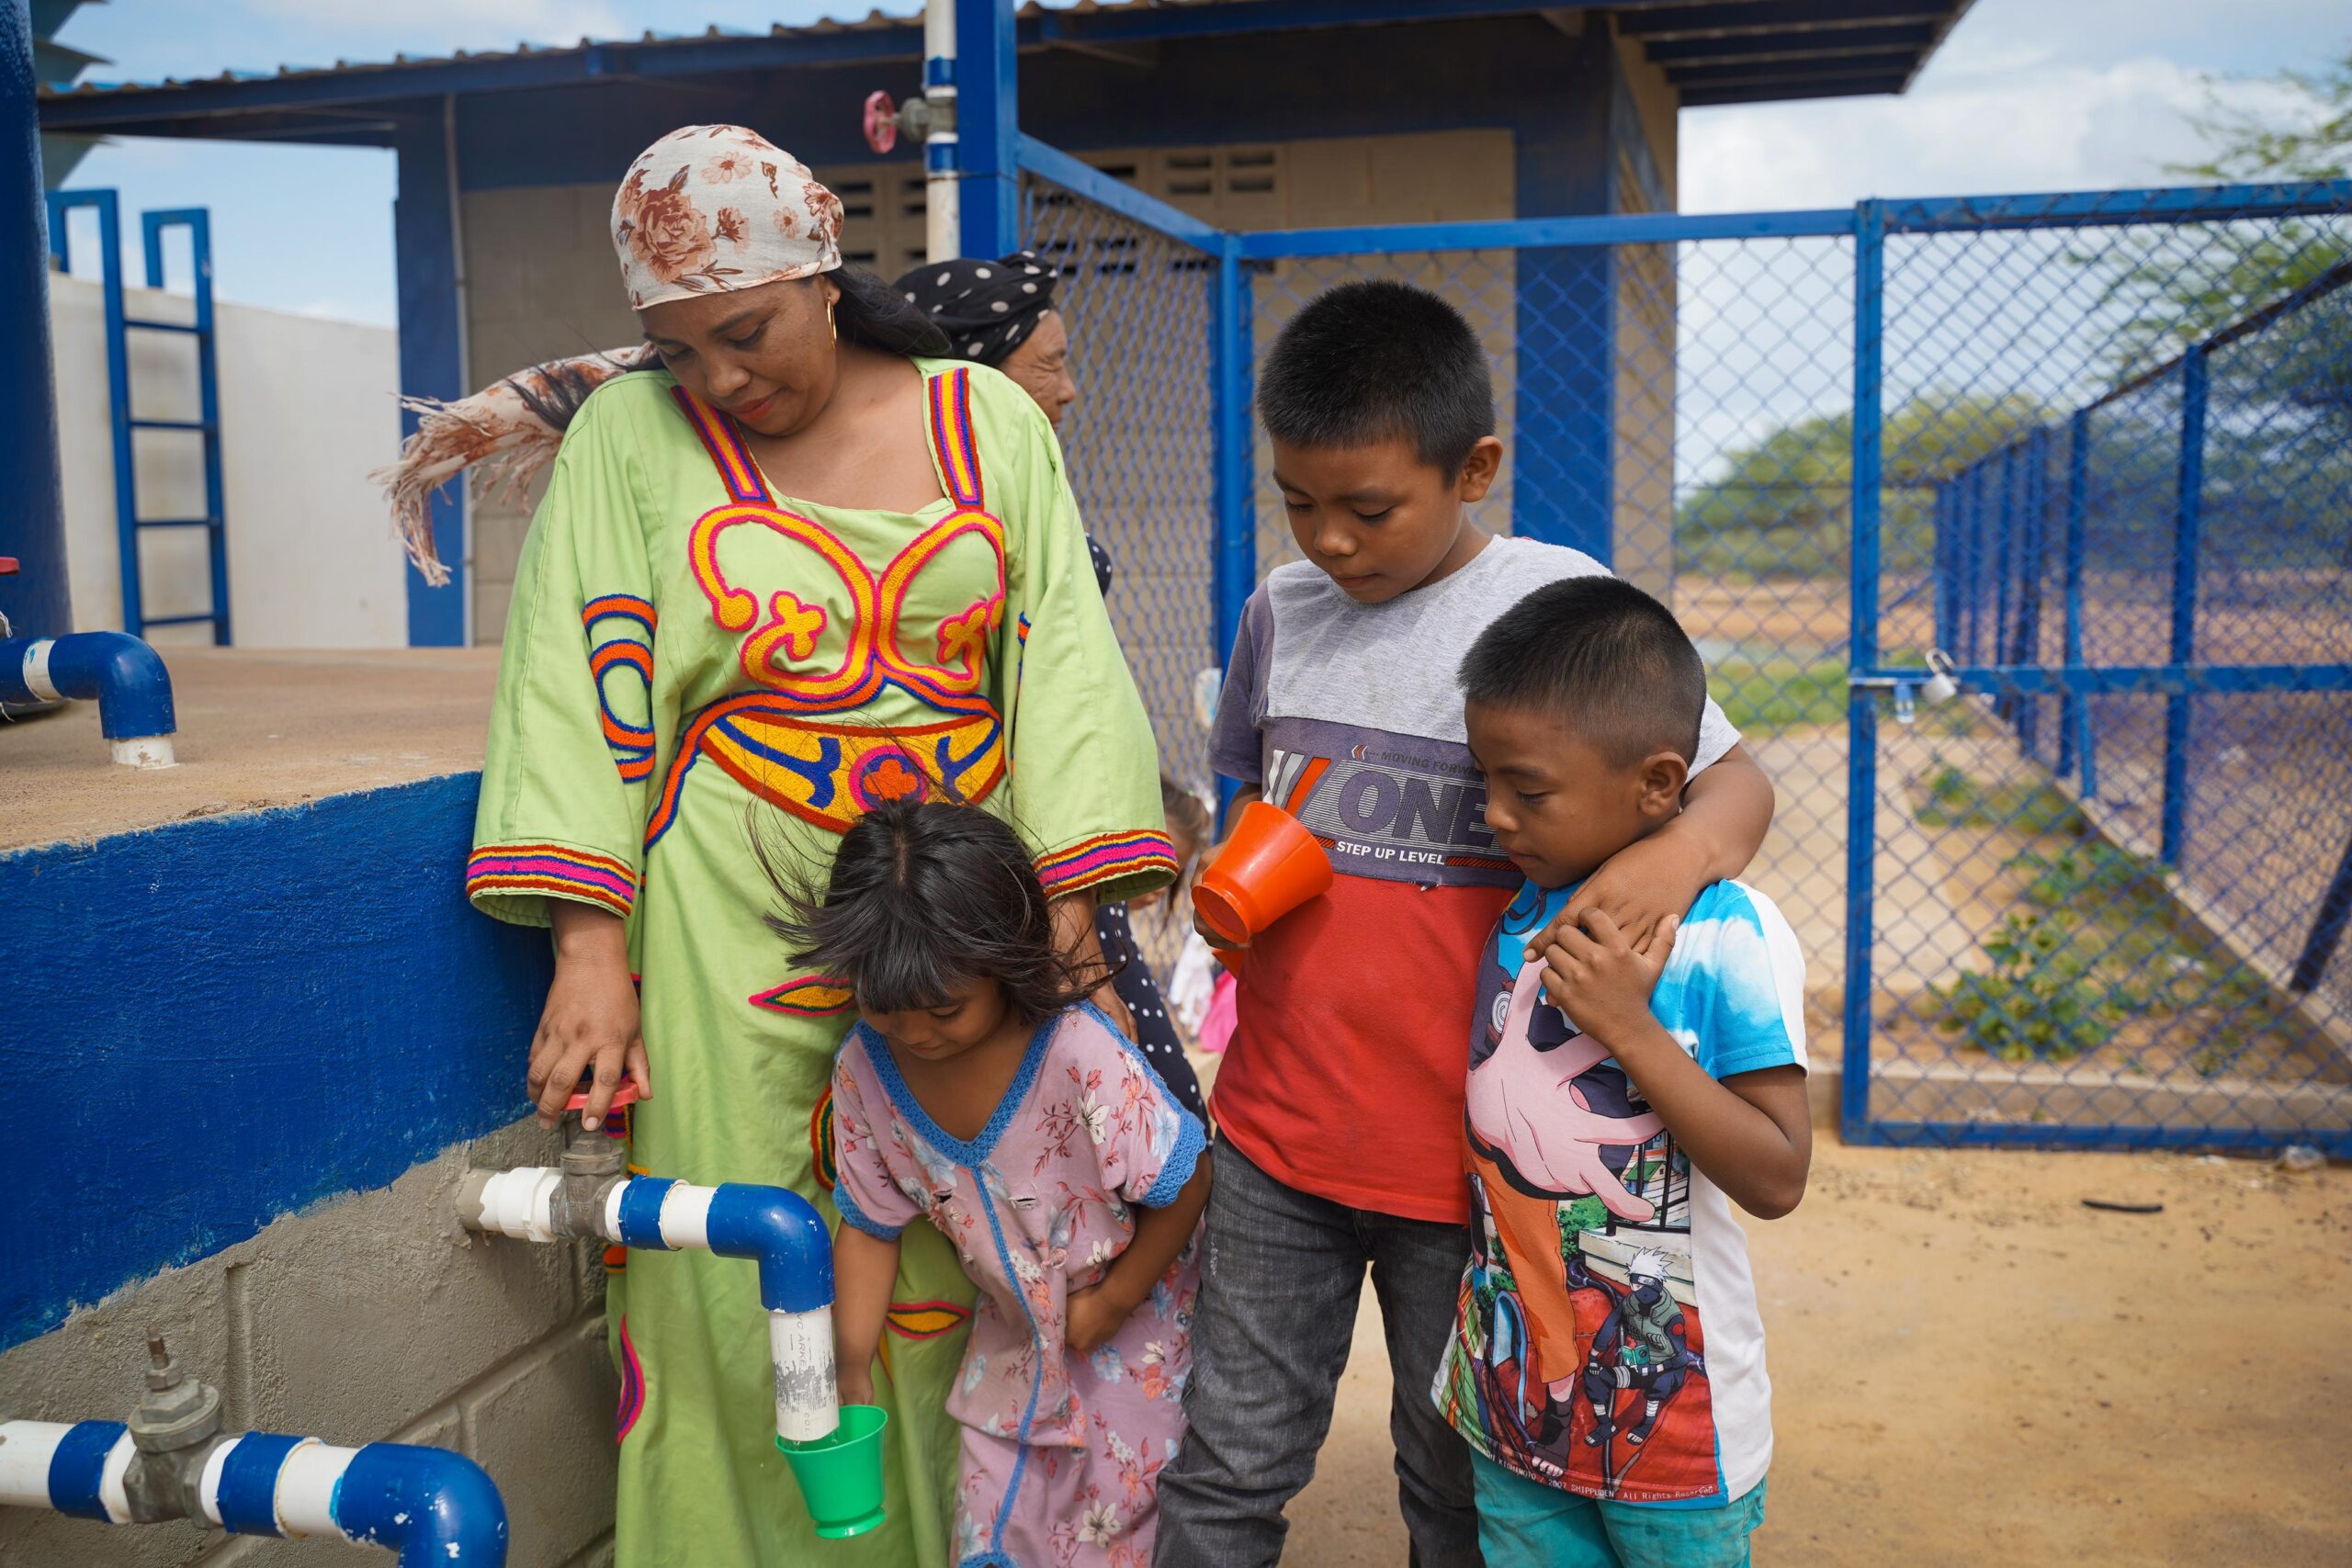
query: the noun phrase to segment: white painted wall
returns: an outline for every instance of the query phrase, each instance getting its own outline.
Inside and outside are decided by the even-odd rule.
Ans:
[[[394,457],[399,445],[397,336],[390,330],[229,303],[216,307],[224,496],[234,644],[243,647],[325,648],[405,646],[407,633],[404,564],[380,497],[364,476]],[[50,291],[70,580],[78,630],[123,626],[102,288],[96,281],[51,275]],[[129,335],[133,410],[140,418],[194,419],[198,413],[194,337],[134,331]],[[194,433],[138,432],[134,445],[141,516],[200,516],[204,498],[199,439]],[[201,529],[148,531],[141,541],[147,615],[153,618],[209,609],[209,570]],[[136,289],[126,292],[130,316],[189,321],[194,303],[187,297]],[[154,628],[157,646],[209,643],[208,625]]]

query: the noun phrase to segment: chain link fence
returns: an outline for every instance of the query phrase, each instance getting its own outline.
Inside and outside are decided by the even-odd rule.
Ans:
[[[1780,789],[1774,829],[1747,877],[1780,901],[1806,947],[1816,1068],[1845,1061],[1849,1135],[1902,1140],[2352,1147],[2352,962],[2335,953],[2352,903],[2352,190],[2165,192],[1870,206],[1853,212],[1425,226],[1317,235],[1170,235],[1122,197],[1109,205],[1032,175],[1026,190],[1032,241],[1064,268],[1082,400],[1063,432],[1086,515],[1121,562],[1112,606],[1174,773],[1207,781],[1193,681],[1218,661],[1216,557],[1247,539],[1257,576],[1296,558],[1261,432],[1233,415],[1281,328],[1317,294],[1357,278],[1414,281],[1460,308],[1487,348],[1507,462],[1480,523],[1586,548],[1670,604],[1708,658],[1713,692]],[[1932,650],[1958,665],[1965,691],[1942,704],[1921,699]],[[1856,500],[1857,422],[1871,411],[1880,481]],[[1239,458],[1220,482],[1219,428]],[[1221,312],[1218,267],[1239,277]]]
[[[1970,671],[1971,694],[1881,728],[1871,1118],[1965,1136],[2083,1143],[2272,1146],[2280,1142],[2352,1143],[2352,966],[2326,953],[2326,909],[2352,898],[2352,697],[2340,678],[2352,659],[2352,240],[2342,201],[2231,205],[2211,196],[2177,218],[2161,215],[2168,192],[1887,209],[1884,304],[1885,607],[1931,603],[1932,636],[1888,626],[1887,663],[1917,662],[1931,645]]]
[[[1193,687],[1200,671],[1220,665],[1208,572],[1214,547],[1211,352],[1216,260],[1193,246],[1032,174],[1023,185],[1024,243],[1057,268],[1057,306],[1064,314],[1070,343],[1069,369],[1079,392],[1058,432],[1085,525],[1114,563],[1108,608],[1154,724],[1166,773],[1198,794],[1212,788],[1204,729],[1194,715]]]
[[[1707,657],[1714,696],[1779,784],[1781,802],[1772,834],[1747,878],[1779,900],[1807,948],[1812,1010],[1818,1026],[1834,1031],[1842,967],[1849,481],[1854,244],[1844,236],[1806,236],[1386,253],[1289,258],[1252,265],[1249,316],[1258,360],[1301,306],[1333,286],[1365,279],[1398,279],[1431,289],[1461,310],[1488,351],[1505,467],[1476,518],[1494,533],[1530,535],[1582,547],[1672,606]],[[1298,558],[1261,431],[1253,458],[1259,569]]]

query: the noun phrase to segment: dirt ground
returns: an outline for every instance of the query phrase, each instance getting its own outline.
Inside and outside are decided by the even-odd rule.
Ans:
[[[1830,1137],[1817,1145],[1811,1192],[1792,1217],[1748,1226],[1769,1335],[1778,1437],[1767,1523],[1755,1540],[1757,1562],[1818,1568],[2046,1564],[2089,1568],[2233,1563],[2341,1568],[2352,1548],[2352,1168],[2291,1176],[2256,1163],[2175,1156],[1847,1148]],[[1405,1562],[1386,1436],[1387,1382],[1374,1305],[1367,1294],[1337,1420],[1314,1483],[1295,1506],[1287,1568],[1340,1568]],[[2165,1205],[2154,1216],[2091,1211],[2083,1198]]]

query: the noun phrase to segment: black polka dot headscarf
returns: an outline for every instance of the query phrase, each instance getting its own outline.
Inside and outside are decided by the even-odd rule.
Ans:
[[[895,285],[907,300],[940,326],[956,356],[992,367],[1001,365],[1035,330],[1044,311],[1052,305],[1057,273],[1033,252],[1023,250],[994,261],[960,258],[917,266],[901,276]]]

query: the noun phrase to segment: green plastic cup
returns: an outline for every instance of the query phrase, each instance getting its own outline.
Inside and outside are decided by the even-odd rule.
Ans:
[[[885,1521],[882,1437],[888,1421],[887,1411],[873,1405],[845,1404],[840,1407],[840,1425],[831,1436],[805,1443],[790,1443],[779,1437],[775,1439],[799,1485],[820,1537],[830,1540],[851,1539],[876,1529]]]

